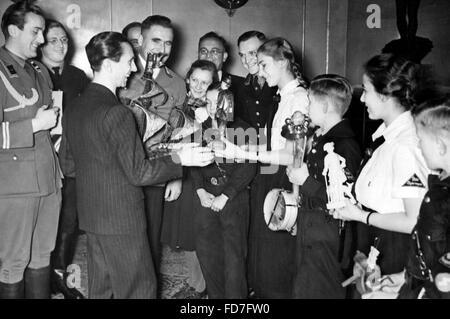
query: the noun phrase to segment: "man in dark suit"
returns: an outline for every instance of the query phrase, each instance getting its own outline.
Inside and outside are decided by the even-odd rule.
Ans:
[[[156,15],[147,17],[142,23],[141,28],[141,35],[138,40],[140,47],[139,53],[136,59],[138,71],[131,76],[125,89],[119,91],[119,95],[123,103],[127,105],[127,100],[133,99],[142,95],[145,86],[145,82],[142,78],[148,53],[157,54],[162,54],[161,63],[163,65],[153,70],[153,79],[166,91],[168,97],[165,103],[157,107],[152,109],[158,115],[167,120],[172,109],[176,106],[182,105],[186,96],[186,85],[184,81],[181,77],[166,66],[166,63],[170,56],[172,49],[174,38],[174,30],[170,19],[164,16]],[[148,237],[153,258],[154,267],[157,273],[159,272],[161,249],[160,239],[164,199],[175,193],[180,194],[181,190],[181,182],[176,180],[170,182],[166,185],[148,186],[144,187],[145,201],[145,207],[147,222],[149,228]],[[162,95],[153,100],[153,105],[161,104]]]
[[[125,85],[128,77],[135,69],[133,48],[122,34],[115,32],[102,32],[91,39],[86,47],[87,56],[94,74],[94,79],[81,96],[74,100],[63,119],[63,139],[61,147],[61,159],[63,171],[69,175],[74,168],[76,177],[77,204],[80,228],[87,232],[88,269],[88,285],[90,298],[156,298],[156,278],[146,233],[146,221],[144,207],[144,198],[141,186],[160,183],[182,176],[182,165],[190,166],[197,165],[203,166],[213,161],[213,155],[208,149],[197,147],[187,146],[178,151],[146,160],[142,141],[137,130],[134,117],[131,110],[119,103],[115,95],[116,89]]]
[[[218,76],[219,81],[224,82],[228,79],[232,81],[229,84],[229,88],[232,93],[236,98],[236,91],[237,87],[243,80],[243,78],[226,72],[223,69],[224,64],[227,60],[229,56],[228,49],[225,39],[219,35],[215,32],[208,32],[199,39],[198,50],[198,59],[203,60],[207,60],[212,62],[216,65]]]

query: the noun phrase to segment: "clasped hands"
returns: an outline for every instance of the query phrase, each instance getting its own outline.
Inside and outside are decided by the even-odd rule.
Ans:
[[[216,196],[213,195],[205,190],[205,189],[202,188],[197,190],[197,193],[200,200],[201,205],[206,208],[209,208],[214,211],[217,212],[221,211],[225,206],[228,200],[227,196],[223,194]]]

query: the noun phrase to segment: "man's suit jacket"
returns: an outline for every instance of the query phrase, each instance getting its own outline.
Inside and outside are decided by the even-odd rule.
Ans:
[[[167,102],[163,105],[154,110],[156,113],[166,120],[169,118],[170,111],[175,107],[183,104],[186,94],[186,83],[180,76],[168,68],[164,66],[159,72],[155,80],[169,95]],[[138,68],[138,71],[131,75],[128,81],[126,89],[119,90],[119,96],[122,102],[125,104],[125,99],[134,99],[142,95],[145,86],[145,82],[142,78],[144,67],[140,62],[139,57],[136,64]],[[155,98],[155,102],[158,104],[159,98]]]
[[[63,139],[61,147],[61,160],[64,173],[70,175],[71,164],[74,160],[77,185],[77,206],[79,214],[80,228],[86,231],[99,234],[130,234],[142,231],[146,228],[146,221],[144,211],[144,198],[141,186],[165,182],[182,176],[182,166],[175,163],[170,155],[152,159],[146,159],[141,139],[137,131],[134,117],[130,110],[119,102],[114,94],[108,88],[96,83],[91,83],[81,95],[73,101],[63,119]]]

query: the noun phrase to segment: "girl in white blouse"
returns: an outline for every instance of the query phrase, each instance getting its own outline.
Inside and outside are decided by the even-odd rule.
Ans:
[[[286,118],[290,118],[296,110],[307,115],[309,110],[309,101],[306,90],[307,86],[300,72],[300,68],[295,61],[294,52],[288,41],[282,38],[275,38],[265,42],[258,50],[259,76],[264,77],[270,87],[277,86],[280,99],[274,102],[276,112],[269,115],[267,125],[263,132],[257,132],[267,136],[267,144],[250,147],[251,151],[242,149],[224,139],[227,147],[223,150],[215,150],[216,155],[234,159],[249,159],[272,165],[261,165],[251,187],[250,202],[251,213],[250,220],[248,262],[248,283],[258,298],[291,298],[292,285],[295,266],[295,237],[285,231],[273,232],[267,226],[264,219],[263,208],[264,200],[268,192],[274,188],[290,189],[291,185],[288,180],[285,173],[286,166],[293,164],[293,142],[285,139],[281,134],[282,127],[285,123]]]
[[[405,265],[410,242],[408,235],[412,230],[417,221],[420,205],[427,188],[427,177],[429,172],[419,146],[413,119],[409,110],[415,103],[413,98],[417,89],[416,76],[418,66],[411,62],[388,54],[384,54],[373,57],[364,65],[363,86],[364,90],[360,100],[367,106],[369,118],[384,121],[372,136],[374,141],[379,138],[385,139],[383,143],[374,151],[372,156],[363,167],[356,181],[355,190],[358,205],[354,205],[348,202],[346,207],[334,212],[334,218],[358,221],[358,249],[367,254],[376,236],[379,240],[378,249],[380,253],[378,260],[382,273],[392,273],[401,271]]]

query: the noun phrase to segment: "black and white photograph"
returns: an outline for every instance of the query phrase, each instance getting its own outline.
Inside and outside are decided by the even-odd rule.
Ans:
[[[277,316],[280,300],[369,299],[450,299],[450,0],[0,0],[0,299],[112,299],[177,300],[171,310],[182,318]]]

